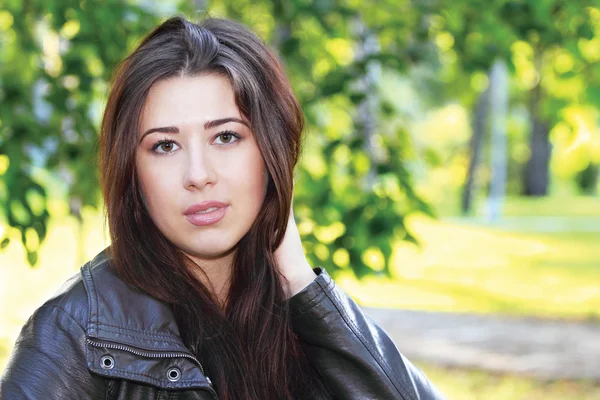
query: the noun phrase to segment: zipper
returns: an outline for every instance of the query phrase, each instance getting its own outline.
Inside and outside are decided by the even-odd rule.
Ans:
[[[145,352],[129,346],[108,342],[102,342],[93,340],[89,338],[86,338],[87,343],[95,347],[112,349],[126,351],[141,357],[148,358],[169,358],[184,357],[193,360],[198,366],[210,385],[211,385],[208,389],[214,399],[218,400],[217,394],[212,387],[212,384],[209,377],[205,375],[204,368],[198,359],[194,356],[190,354],[182,352],[170,352],[166,353],[154,352]]]
[[[147,358],[171,358],[184,357],[193,360],[199,367],[203,375],[205,375],[204,369],[202,365],[197,358],[192,355],[186,353],[180,352],[161,353],[155,352],[144,352],[132,347],[114,343],[94,341],[94,340],[87,338],[87,343],[95,347],[101,347],[129,352],[136,355]],[[209,383],[211,381],[206,377]]]

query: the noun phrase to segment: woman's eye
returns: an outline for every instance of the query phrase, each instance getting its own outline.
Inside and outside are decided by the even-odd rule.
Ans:
[[[156,152],[160,154],[163,154],[170,153],[177,149],[178,147],[176,143],[172,141],[168,140],[163,140],[165,141],[160,141],[155,144],[152,149]]]
[[[233,143],[239,139],[239,135],[233,132],[223,132],[216,136],[217,144],[224,144],[224,145]]]

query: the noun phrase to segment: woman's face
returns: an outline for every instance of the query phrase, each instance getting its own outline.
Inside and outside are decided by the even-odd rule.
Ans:
[[[197,262],[219,259],[228,254],[248,231],[259,213],[266,193],[267,174],[263,160],[251,129],[236,107],[232,88],[228,79],[218,75],[202,75],[191,77],[177,77],[157,82],[150,89],[141,117],[140,141],[136,154],[137,175],[150,217],[167,239]]]

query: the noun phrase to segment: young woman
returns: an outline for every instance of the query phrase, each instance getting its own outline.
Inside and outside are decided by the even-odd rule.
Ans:
[[[306,260],[292,213],[293,172],[300,152],[303,115],[276,56],[251,32],[232,21],[209,19],[198,25],[178,17],[169,19],[149,34],[117,71],[101,127],[100,158],[102,185],[112,244],[80,270],[57,295],[37,310],[23,329],[0,383],[1,399],[391,399],[419,400],[443,398],[424,375],[400,354],[386,333],[365,317],[358,306],[340,290],[323,269],[311,267]]]

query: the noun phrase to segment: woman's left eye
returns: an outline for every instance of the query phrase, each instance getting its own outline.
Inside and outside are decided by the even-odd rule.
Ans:
[[[230,131],[226,131],[219,134],[215,137],[217,144],[224,145],[232,144],[233,143],[240,139],[240,137],[237,133]]]

